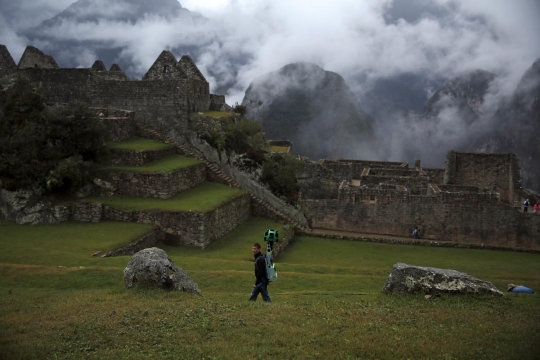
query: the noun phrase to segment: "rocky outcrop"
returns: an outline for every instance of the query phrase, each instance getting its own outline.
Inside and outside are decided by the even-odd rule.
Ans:
[[[503,296],[504,294],[495,287],[492,283],[478,279],[467,274],[454,270],[415,266],[402,263],[396,263],[393,267],[385,285],[382,291],[385,293],[393,293],[402,294],[423,292],[424,293],[432,293],[441,292],[461,294],[486,294],[490,295]]]
[[[202,294],[197,284],[179,267],[173,263],[164,250],[155,247],[151,247],[140,251],[133,256],[124,270],[124,280],[126,288],[129,289],[139,286],[155,287],[170,291],[177,290],[191,293]]]
[[[284,139],[292,141],[295,147],[295,154],[306,156],[314,160],[326,158],[360,158],[372,153],[374,143],[373,119],[358,106],[356,98],[345,81],[339,74],[325,70],[314,64],[306,63],[296,63],[287,65],[276,71],[254,79],[246,91],[242,104],[247,107],[247,116],[262,124],[266,137],[270,139]]]
[[[484,102],[484,98],[488,90],[490,85],[497,75],[483,70],[476,70],[464,73],[451,80],[435,93],[429,100],[424,109],[421,117],[425,119],[435,119],[439,121],[438,117],[447,109],[454,108],[459,116],[468,124],[472,123],[482,115],[482,106]]]
[[[494,130],[473,143],[471,147],[472,151],[495,153],[515,153],[520,158],[522,185],[540,192],[540,167],[537,162],[540,157],[540,147],[538,143],[538,135],[540,131],[540,58],[538,58],[526,72],[521,79],[510,101],[502,103],[494,117]]]
[[[27,224],[50,224],[67,221],[69,217],[69,211],[67,207],[61,206],[52,206],[51,202],[46,198],[42,197],[39,191],[31,190],[8,191],[4,189],[0,189],[0,213],[2,213],[6,220],[13,221],[20,225]]]

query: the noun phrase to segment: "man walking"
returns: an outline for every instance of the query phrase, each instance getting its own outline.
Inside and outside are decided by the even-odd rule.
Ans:
[[[256,278],[251,295],[249,301],[256,301],[260,292],[264,302],[271,302],[271,299],[268,293],[267,289],[268,281],[267,277],[266,260],[264,255],[260,253],[261,247],[260,243],[255,243],[252,247],[252,251],[254,255],[255,277]]]

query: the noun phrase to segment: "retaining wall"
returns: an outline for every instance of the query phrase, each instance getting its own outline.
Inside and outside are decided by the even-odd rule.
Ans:
[[[302,207],[312,227],[336,230],[408,237],[415,225],[419,227],[423,237],[427,238],[464,243],[482,243],[494,245],[529,248],[540,247],[540,216],[520,213],[519,209],[499,201],[497,194],[483,194],[439,193],[434,196],[414,196],[404,191],[352,188],[348,187],[341,190],[339,200],[302,200]]]
[[[197,186],[206,180],[206,168],[205,164],[199,164],[165,173],[149,173],[135,172],[109,171],[108,174],[117,188],[116,192],[122,194],[141,197],[152,197],[165,199],[169,199],[181,191]]]

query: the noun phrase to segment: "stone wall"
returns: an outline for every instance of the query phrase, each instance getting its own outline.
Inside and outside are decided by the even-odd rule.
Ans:
[[[196,115],[190,116],[189,123],[189,130],[199,133],[203,133],[210,134],[214,132],[224,132],[229,125],[237,123],[238,119],[232,115],[229,117],[216,117],[200,115]]]
[[[450,248],[464,248],[471,249],[494,250],[518,252],[524,252],[540,254],[540,249],[532,249],[520,248],[483,244],[476,244],[460,243],[441,241],[437,241],[422,239],[404,239],[373,236],[349,235],[328,234],[320,233],[312,233],[298,232],[297,236],[314,237],[343,240],[377,243],[394,244],[405,245],[426,246]]]
[[[519,213],[518,209],[500,201],[497,194],[470,194],[441,192],[433,196],[415,196],[406,191],[366,189],[345,186],[340,190],[339,199],[333,200],[302,200],[302,207],[312,227],[364,233],[404,236],[408,237],[415,226],[419,226],[423,238],[469,243],[483,243],[495,245],[527,247],[528,248],[540,246],[540,235],[538,224],[540,218]]]
[[[158,76],[150,77],[145,81],[132,81],[121,71],[103,71],[98,65],[97,69],[67,69],[31,67],[15,69],[15,74],[22,76],[40,85],[41,91],[48,102],[63,103],[81,102],[94,107],[102,107],[106,109],[123,109],[135,111],[135,120],[141,122],[170,137],[186,132],[188,127],[188,112],[207,111],[210,105],[209,83],[204,80],[184,75],[179,77],[173,76]],[[181,67],[174,61],[179,72],[183,74]],[[156,68],[154,72],[158,73],[164,70]]]
[[[139,251],[148,248],[153,247],[156,243],[158,239],[158,231],[153,231],[149,233],[144,235],[128,245],[119,249],[111,251],[101,257],[111,257],[118,256],[133,255]]]
[[[206,180],[206,167],[204,163],[165,173],[123,172],[125,171],[109,171],[108,175],[117,189],[116,192],[122,194],[141,197],[152,197],[164,199],[169,199],[181,191],[197,186]]]
[[[209,110],[214,111],[225,111],[226,107],[225,96],[223,95],[219,95],[211,94],[210,97],[210,105]]]
[[[176,140],[181,143],[189,143],[190,150],[194,152],[197,156],[204,158],[210,163],[220,168],[223,173],[231,178],[243,188],[258,198],[263,200],[275,209],[281,212],[303,226],[307,225],[307,221],[304,215],[300,210],[277,197],[268,189],[259,183],[257,175],[250,174],[239,169],[234,166],[234,160],[233,162],[223,150],[220,154],[205,141],[193,133],[187,133],[182,137],[178,137]]]
[[[17,66],[11,55],[5,45],[0,45],[0,78],[7,75],[13,74],[16,70]]]
[[[421,175],[417,169],[403,168],[384,168],[369,168],[367,175],[379,176],[402,177],[417,177]]]
[[[360,183],[363,186],[371,187],[375,187],[382,183],[386,185],[400,185],[405,187],[409,189],[427,189],[427,185],[430,181],[429,177],[421,176],[412,177],[396,176],[396,177],[369,175],[371,176],[362,176]]]
[[[74,221],[89,222],[100,222],[103,218],[103,208],[102,204],[94,204],[86,202],[82,202],[70,206],[69,209],[71,217]]]
[[[467,193],[478,193],[485,192],[487,191],[482,191],[479,187],[475,186],[456,185],[452,185],[438,184],[437,186],[440,191],[448,192]]]
[[[133,116],[127,117],[115,117],[103,118],[102,120],[107,129],[106,139],[112,141],[118,142],[126,140],[136,135],[137,131],[135,124],[134,117],[134,112]]]
[[[58,69],[59,67],[53,57],[45,54],[38,49],[32,46],[27,46],[19,62],[18,66],[20,69],[27,68],[53,69]]]
[[[454,151],[450,151],[447,156],[444,178],[444,184],[457,185],[469,185],[487,188],[493,188],[501,194],[501,200],[512,203],[514,190],[521,188],[519,171],[520,171],[517,155],[511,154],[462,153]]]
[[[112,165],[119,166],[140,166],[162,159],[162,158],[176,154],[176,150],[174,146],[168,148],[142,151],[129,150],[121,149],[110,149],[111,159]]]
[[[444,173],[445,169],[433,168],[422,168],[421,171],[422,172],[424,176],[428,176],[430,178],[430,182],[433,183],[438,184],[442,184],[444,181]]]
[[[203,248],[207,246],[212,242],[243,223],[249,217],[250,211],[250,200],[249,195],[245,194],[234,199],[207,213],[189,212],[151,211],[123,210],[115,209],[105,206],[103,210],[103,217],[105,220],[144,223],[156,225],[160,230],[166,233],[165,242],[172,245],[189,245]]]

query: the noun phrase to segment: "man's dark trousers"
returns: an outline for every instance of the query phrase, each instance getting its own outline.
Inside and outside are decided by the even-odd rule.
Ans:
[[[267,302],[271,302],[271,299],[268,293],[267,288],[267,283],[268,282],[264,281],[262,282],[256,285],[256,286],[252,291],[249,301],[256,301],[259,293],[261,294],[263,301]]]

